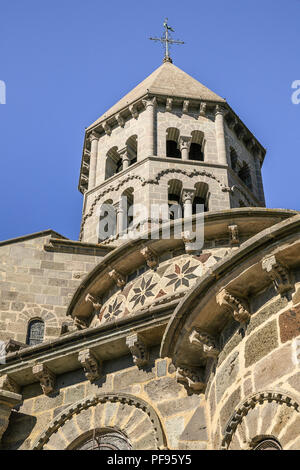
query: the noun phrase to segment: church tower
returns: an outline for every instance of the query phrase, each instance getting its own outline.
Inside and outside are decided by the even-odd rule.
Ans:
[[[96,121],[86,129],[79,182],[79,189],[84,195],[83,211],[80,240],[84,242],[97,243],[104,241],[99,236],[99,222],[101,206],[106,202],[115,206],[117,217],[117,231],[104,243],[118,244],[118,234],[123,223],[123,209],[120,204],[121,196],[127,196],[128,205],[143,204],[150,210],[151,204],[175,203],[184,206],[185,213],[192,214],[195,210],[196,203],[204,204],[205,211],[216,211],[247,206],[264,207],[265,203],[261,174],[261,168],[266,151],[255,137],[230,107],[226,101],[176,66],[168,58],[157,69]]]

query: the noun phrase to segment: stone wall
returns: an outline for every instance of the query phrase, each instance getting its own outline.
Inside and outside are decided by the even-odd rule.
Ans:
[[[223,344],[215,373],[212,377],[206,393],[211,419],[210,429],[212,448],[249,449],[258,436],[271,436],[276,438],[285,449],[299,448],[300,416],[298,405],[300,401],[300,363],[299,358],[300,336],[300,304],[295,304],[284,297],[276,296],[274,289],[269,289],[256,298],[252,299],[253,314],[246,328],[242,328],[234,321],[224,331],[222,336]]]
[[[70,248],[68,253],[46,251],[44,247],[48,244],[53,234],[24,237],[21,241],[17,239],[12,242],[2,242],[0,248],[0,340],[13,339],[25,343],[28,323],[32,319],[41,318],[45,323],[45,333],[44,340],[50,340],[59,336],[62,322],[66,320],[66,310],[73,294],[85,275],[93,269],[103,257],[96,254],[96,250],[90,249],[85,249],[86,254],[79,254],[79,248]]]
[[[9,427],[3,436],[2,449],[31,449],[35,447],[43,447],[47,449],[65,449],[80,435],[95,428],[108,427],[122,431],[128,438],[134,449],[160,448],[181,449],[206,449],[208,440],[204,394],[188,396],[184,387],[176,381],[174,367],[169,359],[161,359],[157,357],[157,349],[152,349],[150,363],[147,369],[139,369],[133,365],[131,356],[125,356],[116,361],[104,362],[103,377],[94,383],[87,381],[81,369],[61,376],[57,379],[56,390],[52,396],[43,396],[39,383],[23,387],[23,404],[12,413]],[[44,441],[39,441],[40,436]]]

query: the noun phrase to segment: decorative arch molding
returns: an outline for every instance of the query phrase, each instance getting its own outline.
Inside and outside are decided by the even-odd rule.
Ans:
[[[236,409],[227,423],[223,432],[221,444],[221,450],[228,450],[232,442],[239,425],[241,425],[246,419],[250,412],[259,406],[270,403],[276,403],[280,406],[285,406],[292,410],[300,416],[299,402],[295,400],[296,399],[291,396],[279,391],[269,390],[260,392],[250,395],[247,399],[242,401]],[[273,429],[276,428],[277,409],[275,407],[273,414],[274,424]],[[249,449],[251,442],[257,436],[253,435],[252,437],[250,431],[248,431],[249,443]],[[293,425],[293,421],[287,422],[287,427]],[[261,435],[266,435],[266,432],[261,432]],[[258,420],[258,413],[254,419]],[[273,436],[276,438],[279,436]]]
[[[95,406],[108,403],[118,403],[124,405],[128,405],[137,409],[144,413],[149,419],[152,425],[152,430],[155,436],[155,443],[156,449],[167,449],[166,439],[160,419],[153,407],[144,400],[134,395],[125,393],[104,393],[102,392],[79,401],[71,405],[59,414],[52,420],[47,428],[38,438],[33,445],[32,450],[42,450],[44,446],[48,443],[52,435],[55,433],[75,416],[88,409]],[[77,436],[72,435],[70,443],[65,446],[67,448],[69,444],[71,444]],[[123,432],[122,426],[116,428]]]
[[[138,175],[131,175],[119,181],[116,185],[108,187],[102,191],[96,196],[89,209],[89,210],[82,219],[81,227],[80,231],[79,240],[83,239],[82,238],[84,225],[87,219],[93,215],[97,202],[108,193],[110,194],[114,191],[118,191],[122,186],[130,181],[135,180],[139,180],[142,186],[149,184],[158,185],[161,178],[168,174],[181,174],[191,178],[193,177],[204,176],[213,180],[217,182],[221,188],[222,192],[231,192],[231,189],[223,184],[214,174],[205,170],[198,170],[194,169],[190,171],[182,169],[170,168],[172,169],[165,169],[159,172],[154,178],[150,179],[146,179]]]
[[[45,322],[45,326],[49,326],[58,328],[60,326],[58,320],[57,316],[52,312],[48,310],[42,308],[36,307],[32,308],[30,308],[23,311],[19,313],[19,315],[18,320],[22,322],[27,323],[32,320],[37,319],[43,320]]]

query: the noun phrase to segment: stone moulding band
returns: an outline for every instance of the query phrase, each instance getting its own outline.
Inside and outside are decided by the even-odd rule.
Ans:
[[[190,171],[179,169],[173,168],[175,169],[167,169],[163,170],[157,174],[155,178],[146,180],[142,177],[138,175],[132,175],[127,177],[122,180],[115,186],[110,186],[98,194],[95,198],[88,212],[82,219],[79,239],[82,239],[84,225],[87,219],[92,216],[96,205],[99,200],[104,196],[112,191],[116,191],[126,183],[130,181],[135,179],[140,181],[142,186],[149,184],[154,184],[158,185],[161,178],[167,174],[172,173],[176,173],[184,175],[189,177],[200,176],[205,176],[214,180],[220,185],[222,191],[229,191],[230,193],[230,188],[226,187],[216,176],[209,172],[205,170],[195,170]]]
[[[142,399],[139,398],[134,395],[123,393],[115,393],[100,393],[90,397],[88,397],[71,405],[65,410],[58,414],[56,418],[51,421],[48,427],[38,438],[33,445],[32,450],[42,450],[43,446],[48,442],[53,433],[54,433],[67,421],[71,419],[73,415],[78,414],[83,410],[88,409],[89,407],[108,402],[118,402],[130,405],[140,409],[148,415],[153,425],[155,432],[158,449],[166,449],[166,440],[160,419],[152,406]]]
[[[250,409],[252,409],[259,404],[261,404],[266,401],[271,402],[275,401],[280,404],[285,404],[288,406],[294,407],[296,411],[299,411],[299,403],[293,398],[286,394],[282,392],[276,391],[263,391],[250,396],[239,405],[229,420],[226,426],[223,435],[221,446],[221,450],[227,450],[230,443],[238,425],[242,422],[243,418],[247,415]]]

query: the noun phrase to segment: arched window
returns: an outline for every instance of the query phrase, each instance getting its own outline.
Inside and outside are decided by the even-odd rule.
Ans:
[[[260,438],[258,437],[253,439],[252,444],[252,449],[255,450],[282,450],[282,448],[278,440],[272,437],[268,437]]]
[[[170,158],[181,158],[181,152],[179,148],[178,147],[179,134],[179,130],[175,128],[169,128],[167,129],[166,142],[166,156]]]
[[[131,450],[131,445],[129,441],[121,432],[108,429],[106,430],[94,430],[86,434],[80,438],[75,441],[69,448],[69,450],[95,450],[99,451],[104,450],[104,451],[123,450]]]
[[[196,130],[197,131],[192,131],[192,138],[189,153],[189,160],[202,161],[204,161],[204,136],[203,132]]]
[[[133,216],[134,194],[134,190],[132,187],[128,188],[122,193],[121,197],[121,201],[123,212],[124,210],[123,217],[124,217],[122,223],[121,222],[122,227],[118,228],[122,231],[129,229],[130,229],[133,223]]]
[[[105,179],[107,179],[114,175],[122,170],[122,160],[118,152],[118,147],[114,146],[107,153],[106,159],[105,174]]]
[[[230,154],[231,166],[234,171],[236,170],[237,161],[238,159],[237,154],[234,148],[231,147],[230,150]]]
[[[42,320],[38,319],[34,319],[29,322],[27,332],[26,344],[30,345],[31,346],[42,343],[44,339],[44,323]]]
[[[178,180],[170,180],[168,183],[168,198],[169,214],[169,218],[172,220],[183,217],[182,216],[182,208],[180,202],[182,186],[182,182]]]
[[[100,209],[99,231],[98,232],[98,241],[99,243],[104,240],[116,234],[116,216],[115,209],[113,206],[113,202],[111,198],[102,203]]]
[[[201,183],[196,183],[195,188],[196,188],[195,195],[193,201],[193,206],[192,208],[193,214],[197,214],[197,205],[203,204],[204,206],[204,212],[208,211],[208,184],[203,182],[199,182]]]
[[[252,189],[252,184],[250,170],[248,164],[245,162],[243,162],[243,164],[238,173],[239,178],[240,178],[249,189]]]
[[[137,152],[138,146],[137,135],[133,135],[127,140],[126,144],[128,156],[130,160],[130,165],[131,165],[137,162]]]

